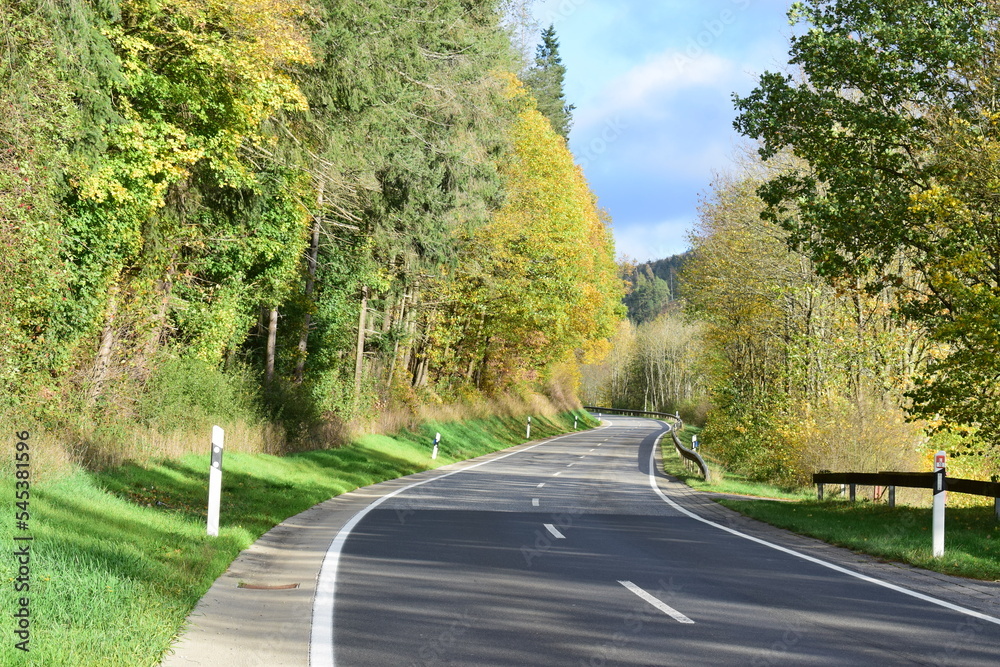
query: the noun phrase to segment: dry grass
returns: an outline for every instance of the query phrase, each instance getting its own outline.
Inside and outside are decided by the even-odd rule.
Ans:
[[[825,470],[842,472],[914,471],[923,469],[920,453],[927,437],[921,424],[907,421],[903,410],[888,401],[863,400],[857,403],[828,404],[815,409],[804,422],[799,434],[806,443],[802,448],[802,466],[809,473]]]
[[[14,445],[18,438],[17,434],[26,431],[31,435],[27,441],[29,445],[31,479],[34,483],[45,482],[52,482],[70,475],[77,469],[73,454],[63,441],[48,432],[32,427],[28,420],[8,415],[0,416],[0,429],[10,446],[5,450],[11,454],[0,459],[0,473],[7,479],[13,479],[14,463],[13,457]]]
[[[546,396],[538,393],[529,393],[524,395],[508,394],[486,398],[479,396],[470,397],[461,402],[443,403],[428,403],[414,407],[398,406],[384,409],[373,418],[355,423],[349,431],[353,433],[393,434],[406,430],[414,430],[421,424],[429,422],[449,423],[488,418],[492,416],[511,417],[542,416],[550,418],[579,407],[579,403],[563,406],[563,401],[555,402]]]

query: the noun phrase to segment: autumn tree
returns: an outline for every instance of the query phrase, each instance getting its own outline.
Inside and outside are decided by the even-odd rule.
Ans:
[[[518,82],[513,82],[511,95],[523,106],[514,130],[514,149],[503,169],[508,199],[487,225],[467,235],[460,262],[451,286],[456,306],[450,319],[462,325],[454,349],[461,350],[459,364],[482,387],[501,387],[512,381],[523,380],[592,340],[609,336],[620,313],[621,286],[613,256],[613,243],[605,218],[565,144]]]
[[[885,439],[872,430],[872,440],[841,443],[840,451],[879,451],[864,468],[905,460],[921,437],[919,428],[894,428],[902,420],[903,392],[913,386],[913,376],[924,360],[924,337],[918,328],[900,325],[892,313],[893,290],[870,294],[858,282],[831,284],[817,273],[811,258],[788,248],[786,231],[759,216],[765,205],[754,195],[762,179],[749,173],[742,178],[720,178],[701,208],[699,222],[692,239],[693,253],[682,274],[688,301],[688,313],[703,324],[705,351],[703,363],[712,399],[704,439],[708,447],[734,469],[753,476],[791,483],[803,480],[806,473],[829,466],[831,449],[821,457],[815,448],[830,439],[837,422],[857,422],[859,414],[874,422],[886,421]]]
[[[799,2],[789,16],[809,29],[792,39],[789,63],[801,72],[800,79],[773,73],[763,75],[756,91],[736,102],[741,112],[736,128],[761,142],[761,156],[769,160],[790,149],[803,165],[775,176],[760,188],[766,215],[789,231],[791,244],[807,252],[824,275],[863,280],[873,289],[903,281],[897,266],[913,266],[922,279],[906,293],[900,310],[926,327],[937,346],[937,358],[927,367],[914,393],[914,413],[954,424],[978,424],[986,438],[994,441],[1000,432],[1000,389],[995,381],[998,339],[988,323],[997,319],[1000,255],[993,230],[994,206],[983,187],[992,178],[995,96],[997,3],[960,0],[935,3],[913,2]]]

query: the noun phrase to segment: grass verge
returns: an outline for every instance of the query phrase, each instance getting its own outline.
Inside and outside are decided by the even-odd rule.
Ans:
[[[75,667],[157,665],[194,605],[236,556],[277,523],[331,497],[359,487],[470,458],[525,442],[522,418],[496,417],[452,423],[430,423],[394,436],[368,435],[345,447],[283,456],[231,453],[225,455],[220,535],[215,539],[205,536],[208,453],[145,465],[128,465],[99,473],[80,470],[64,478],[31,487],[30,522],[31,551],[29,592],[12,593],[18,565],[12,558],[4,558],[8,588],[0,612],[11,620],[19,595],[30,598],[30,652],[17,651],[9,631],[0,644],[0,664]],[[534,417],[531,431],[533,440],[573,430],[573,413],[550,419]],[[0,530],[5,545],[13,545],[13,521],[3,521]],[[435,432],[442,433],[439,457],[432,461],[430,455]],[[14,484],[7,484],[8,507],[13,507]],[[576,413],[586,427],[597,425],[582,412]]]
[[[885,504],[864,501],[853,503],[843,500],[816,501],[814,489],[784,489],[743,479],[713,468],[716,481],[707,485],[698,473],[687,471],[668,438],[664,438],[662,448],[664,471],[699,490],[757,496],[760,500],[718,499],[720,504],[767,523],[889,561],[906,563],[933,571],[981,580],[1000,581],[1000,523],[996,522],[993,507],[949,507],[946,512],[946,546],[944,558],[933,558],[931,547],[931,509],[905,506],[890,508]],[[681,440],[689,444],[691,434],[685,429]],[[786,501],[767,500],[777,497]]]
[[[668,435],[661,440],[661,450],[664,471],[682,481],[689,486],[702,491],[792,500],[811,498],[809,489],[788,489],[750,480],[726,471],[706,458],[712,477],[711,483],[706,482],[697,470],[686,466],[684,461],[677,453]],[[683,445],[690,448],[692,435],[696,434],[702,429],[686,426],[678,435]]]
[[[995,519],[992,508],[981,507],[949,508],[946,513],[946,541],[945,556],[933,558],[931,547],[931,509],[900,506],[894,508],[870,502],[826,501],[813,500],[790,503],[721,499],[721,504],[749,516],[786,529],[889,561],[902,562],[938,572],[981,580],[1000,581],[1000,526]]]

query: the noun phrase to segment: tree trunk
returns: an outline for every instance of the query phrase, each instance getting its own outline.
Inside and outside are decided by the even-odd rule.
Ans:
[[[318,215],[314,218],[312,232],[311,243],[307,259],[308,273],[305,288],[306,303],[310,304],[314,288],[317,263],[320,226],[320,219]],[[305,312],[302,328],[298,345],[298,359],[294,373],[294,380],[297,384],[304,380],[304,369],[306,360],[309,329],[311,322],[311,313]],[[322,205],[322,192],[320,192],[320,205]]]
[[[175,273],[175,269],[172,265],[167,271],[165,277],[156,283],[157,291],[161,294],[156,314],[154,315],[149,335],[146,341],[143,354],[146,359],[152,359],[159,348],[167,323],[167,318],[172,288],[172,278]]]
[[[362,375],[363,371],[364,352],[366,336],[365,337],[368,291],[367,286],[363,286],[360,308],[357,341],[354,386],[354,395],[356,400],[360,396]]]
[[[111,359],[115,341],[115,323],[118,305],[118,289],[117,285],[110,290],[107,312],[104,326],[102,330],[98,352],[96,357],[92,376],[93,380],[89,393],[89,399],[92,403],[101,395],[111,363]]]
[[[275,355],[278,312],[276,307],[269,308],[269,314],[267,335],[266,352],[265,385],[267,389],[271,388],[275,372]]]

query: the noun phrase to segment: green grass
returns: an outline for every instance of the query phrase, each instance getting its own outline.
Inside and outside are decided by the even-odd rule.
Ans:
[[[946,512],[946,541],[944,558],[933,558],[931,548],[931,509],[901,506],[891,509],[885,504],[864,501],[853,503],[841,499],[816,501],[814,488],[785,489],[758,482],[749,481],[712,466],[716,481],[707,485],[698,472],[687,471],[668,438],[664,438],[662,448],[665,471],[698,490],[757,496],[759,500],[719,499],[720,504],[767,523],[889,561],[906,563],[938,572],[982,580],[1000,581],[1000,526],[991,507],[948,508]],[[685,445],[689,445],[693,429],[686,428],[680,436]],[[766,498],[790,499],[796,502],[774,501]]]
[[[664,471],[677,478],[693,488],[703,491],[754,496],[765,498],[775,498],[793,500],[806,499],[810,497],[812,492],[808,489],[788,489],[750,480],[738,475],[725,471],[707,459],[712,479],[711,483],[706,483],[700,472],[692,466],[690,470],[685,467],[685,463],[676,452],[670,437],[666,435],[661,442],[661,448]],[[697,434],[701,429],[690,426],[686,426],[678,435],[684,446],[690,448],[692,435]]]
[[[211,539],[205,535],[208,454],[142,466],[130,465],[100,473],[80,471],[58,481],[33,487],[30,501],[32,545],[30,609],[32,619],[30,653],[17,651],[8,631],[0,645],[0,665],[74,666],[156,665],[197,601],[242,550],[280,521],[333,496],[363,486],[524,443],[524,421],[519,418],[496,418],[445,424],[426,424],[417,431],[388,436],[364,436],[348,447],[283,456],[225,454],[220,536]],[[573,430],[573,414],[552,420],[533,418],[532,439],[542,438]],[[10,557],[3,559],[8,591],[0,597],[0,613],[10,620],[17,596],[12,590],[16,569]],[[429,456],[435,431],[443,434],[439,456],[434,462]],[[11,521],[3,521],[0,533],[4,545],[13,545]],[[13,483],[8,485],[8,507],[13,506]],[[597,425],[584,416],[583,425]]]
[[[931,509],[899,506],[891,509],[886,505],[868,502],[826,501],[813,500],[788,503],[769,501],[745,501],[724,499],[720,503],[749,516],[789,530],[890,561],[902,562],[943,573],[976,579],[1000,581],[1000,524],[995,520],[993,509],[986,507],[950,508],[946,511],[945,556],[934,559],[931,549]]]

